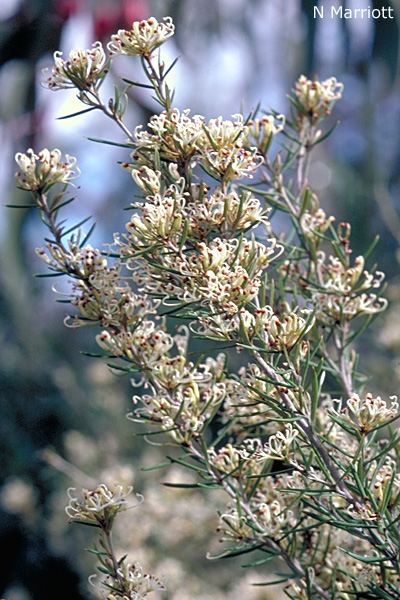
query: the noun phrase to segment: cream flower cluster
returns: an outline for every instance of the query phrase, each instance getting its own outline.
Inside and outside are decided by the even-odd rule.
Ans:
[[[267,216],[269,210],[263,209],[261,202],[248,191],[244,191],[239,195],[235,189],[224,195],[220,187],[216,187],[212,194],[207,195],[207,190],[204,188],[202,200],[196,196],[196,189],[192,185],[191,194],[192,202],[189,202],[187,208],[190,234],[197,238],[203,239],[216,228],[220,234],[226,226],[233,227],[237,230],[244,230],[253,226],[256,224],[261,223],[268,227],[269,223]]]
[[[290,422],[285,425],[284,431],[279,431],[274,435],[270,436],[267,442],[263,444],[260,439],[256,438],[252,439],[248,439],[243,442],[243,446],[241,450],[241,455],[244,460],[252,459],[257,461],[274,460],[288,460],[291,456],[291,447],[295,439],[299,433],[297,429],[294,428]]]
[[[152,321],[145,319],[132,329],[125,329],[127,328],[104,330],[96,336],[96,341],[101,348],[112,356],[117,357],[125,357],[144,368],[150,369],[159,361],[160,357],[170,350],[173,345],[173,338]]]
[[[354,266],[347,266],[337,257],[329,256],[329,263],[325,264],[325,253],[319,252],[319,268],[323,279],[325,291],[314,293],[312,299],[318,308],[318,316],[323,319],[329,318],[337,320],[345,319],[350,320],[358,315],[378,313],[385,309],[387,305],[387,300],[370,291],[380,287],[384,278],[384,273],[377,271],[373,274],[364,269],[365,261],[363,256],[355,257]]]
[[[264,307],[256,310],[252,313],[243,307],[237,313],[213,314],[198,318],[199,326],[195,331],[205,337],[210,335],[223,339],[240,339],[244,328],[247,338],[251,341],[258,338],[262,340],[266,348],[272,351],[281,352],[292,349],[298,341],[300,337],[305,335],[313,326],[315,321],[314,317],[310,318],[311,311],[303,309],[301,316],[294,312],[286,314],[276,315],[271,307],[267,305]],[[300,353],[304,356],[307,351],[308,343],[303,341],[300,347]]]
[[[132,276],[144,292],[156,295],[164,299],[169,298],[187,303],[199,302],[206,306],[218,307],[231,314],[237,313],[241,307],[255,298],[261,285],[261,275],[275,255],[278,245],[275,238],[271,238],[269,247],[259,242],[243,238],[240,242],[237,238],[230,241],[219,238],[215,238],[209,242],[199,242],[192,251],[183,254],[163,248],[155,256],[151,264],[136,258],[132,266],[133,272]],[[127,257],[127,267],[131,265],[131,258],[136,256],[129,245],[121,243],[123,255]],[[136,243],[135,232],[133,238],[127,237],[128,242]]]
[[[179,164],[195,158],[215,178],[226,182],[251,176],[263,162],[263,158],[259,155],[256,147],[247,147],[249,128],[244,123],[242,115],[237,114],[233,115],[233,121],[220,118],[212,119],[207,123],[202,115],[190,116],[190,111],[185,109],[182,113],[174,107],[169,113],[165,111],[150,118],[149,125],[150,132],[142,131],[141,126],[135,129],[136,149],[132,155],[134,161],[141,160],[146,161],[147,152],[158,150],[162,159],[175,161]],[[125,168],[133,168],[128,164],[124,164]]]
[[[44,149],[36,154],[32,149],[28,149],[27,153],[17,153],[15,158],[19,169],[16,173],[17,182],[23,189],[34,192],[47,191],[52,186],[58,183],[63,184],[68,184],[80,174],[79,170],[76,166],[76,158],[66,155],[63,161],[60,150],[56,149],[52,150]]]
[[[274,477],[265,475],[259,479],[260,472],[254,469],[246,473],[252,482],[251,475],[258,475],[259,485],[254,492],[250,483],[248,492],[250,492],[249,505],[251,509],[252,518],[239,513],[237,506],[229,506],[229,511],[221,514],[219,530],[223,533],[222,541],[240,541],[253,539],[253,532],[255,526],[261,535],[265,535],[276,540],[287,528],[295,525],[296,519],[293,512],[287,508],[292,499],[291,495],[280,491],[280,487],[287,487],[288,481],[288,476]],[[252,461],[247,459],[243,468]]]
[[[318,244],[322,238],[322,234],[324,234],[335,220],[335,216],[327,216],[325,212],[322,208],[318,208],[315,212],[305,211],[301,217],[300,222],[304,235],[308,237],[314,244]]]
[[[342,401],[337,400],[334,402],[340,402],[340,406],[338,410],[332,409],[333,413],[339,416],[349,424],[358,428],[361,433],[365,434],[371,431],[380,425],[388,423],[397,416],[399,406],[396,395],[390,397],[391,403],[390,407],[380,396],[374,397],[369,391],[363,398],[355,393],[343,405]]]
[[[153,115],[150,119],[148,125],[150,132],[146,131],[142,131],[142,127],[138,126],[135,130],[136,149],[132,156],[135,162],[137,153],[141,156],[141,151],[158,150],[162,158],[174,161],[185,161],[199,154],[201,145],[200,140],[205,139],[205,119],[200,115],[195,115],[191,118],[189,108],[181,112],[176,108],[174,108],[168,113],[164,110],[158,115]],[[124,165],[127,169],[130,165]]]
[[[151,574],[144,573],[143,569],[139,563],[132,564],[123,561],[121,565],[116,572],[116,576],[114,581],[107,582],[107,588],[112,582],[112,588],[121,592],[118,594],[112,593],[107,596],[106,600],[118,600],[122,598],[128,600],[143,600],[150,592],[157,591],[166,591],[165,582]]]
[[[117,34],[111,36],[111,42],[107,43],[111,55],[137,55],[145,57],[149,57],[155,49],[165,42],[170,37],[174,34],[175,27],[172,21],[171,17],[164,17],[163,22],[158,22],[156,18],[152,17],[147,20],[133,22],[131,30],[119,30]]]
[[[71,238],[68,243],[68,249],[53,243],[47,243],[47,252],[42,247],[36,250],[37,255],[54,271],[67,273],[73,276],[71,304],[79,309],[80,315],[75,315],[71,323],[69,316],[66,320],[66,324],[76,327],[99,321],[103,326],[113,326],[118,328],[122,323],[127,327],[142,321],[144,317],[155,313],[159,303],[132,292],[128,282],[121,278],[120,272],[121,268],[120,264],[109,266],[108,261],[98,249],[94,249],[90,244],[82,248]]]
[[[311,117],[319,119],[324,117],[329,114],[334,102],[341,98],[344,85],[338,82],[336,78],[332,77],[322,82],[316,80],[309,80],[302,74],[295,85],[294,93],[297,99],[305,113]]]
[[[268,348],[274,350],[281,351],[285,348],[289,349],[294,346],[300,337],[308,332],[312,327],[314,323],[314,318],[308,319],[311,311],[307,310],[302,311],[303,316],[300,316],[294,312],[288,314],[284,314],[280,317],[275,314],[270,306],[266,306],[256,310],[254,314],[254,333],[261,335]]]
[[[129,487],[125,492],[121,486],[117,486],[115,490],[109,489],[105,484],[101,484],[94,490],[83,489],[81,500],[74,496],[75,488],[69,488],[68,493],[70,500],[69,504],[65,510],[72,521],[82,521],[100,527],[104,527],[110,531],[112,523],[117,513],[127,509],[127,498],[132,491],[133,487]]]
[[[247,122],[248,129],[248,146],[256,146],[263,155],[265,154],[268,149],[271,142],[272,138],[283,130],[285,125],[285,116],[281,114],[276,117],[269,115],[265,115],[261,118],[256,118]]]
[[[72,50],[69,55],[69,59],[65,60],[62,56],[62,52],[58,51],[54,52],[54,65],[52,68],[51,75],[42,82],[43,86],[51,90],[56,91],[62,89],[75,88],[81,91],[95,90],[107,72],[107,58],[101,43],[98,41],[94,44],[92,49],[82,50]],[[44,72],[48,71],[45,68]]]
[[[62,52],[56,51],[54,55],[54,65],[49,76],[42,82],[43,86],[54,91],[62,89],[76,88],[81,92],[93,92],[97,90],[108,70],[108,60],[101,42],[97,40],[92,49],[85,50],[81,49],[71,51],[67,60],[62,57]],[[170,17],[164,17],[164,23],[159,22],[153,17],[146,21],[134,22],[131,30],[119,30],[117,34],[113,35],[108,45],[108,49],[112,58],[116,55],[138,55],[149,58],[152,52],[174,34],[175,27]],[[85,95],[81,94],[81,99],[85,100]]]
[[[263,157],[259,155],[256,147],[246,147],[249,129],[244,123],[242,115],[236,114],[232,116],[236,121],[223,120],[222,117],[210,120],[204,128],[206,135],[200,140],[200,144],[204,161],[204,168],[209,171],[212,176],[223,181],[238,180],[244,177],[250,177],[264,161]]]
[[[269,224],[267,216],[269,210],[263,210],[260,201],[249,192],[243,191],[240,195],[234,190],[224,194],[219,186],[208,196],[209,187],[192,184],[189,192],[184,189],[184,181],[182,177],[166,188],[162,184],[159,171],[155,171],[143,165],[141,169],[132,169],[132,177],[140,188],[147,194],[145,203],[134,203],[132,207],[137,209],[126,226],[129,235],[127,239],[134,248],[141,249],[167,243],[175,250],[180,244],[184,226],[188,228],[186,234],[202,242],[210,235],[223,234],[228,227],[241,231],[261,223],[268,228]]]
[[[175,441],[180,444],[187,444],[201,433],[206,421],[210,416],[213,409],[223,401],[225,394],[225,386],[223,382],[217,383],[208,370],[207,365],[200,365],[197,369],[182,356],[170,357],[165,355],[160,356],[152,371],[153,394],[145,394],[133,397],[134,404],[138,406],[129,417],[140,422],[144,420],[154,424],[160,424],[162,429]]]

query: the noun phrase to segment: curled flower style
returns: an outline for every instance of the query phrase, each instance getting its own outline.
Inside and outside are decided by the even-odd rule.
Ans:
[[[80,172],[76,165],[76,159],[68,155],[62,160],[60,150],[56,149],[52,150],[44,149],[37,154],[34,153],[33,149],[28,149],[27,154],[19,153],[16,154],[15,159],[19,168],[15,175],[18,183],[23,189],[34,192],[43,192],[48,191],[50,187],[58,183],[63,184],[70,184],[72,180],[79,176]]]
[[[218,186],[213,193],[207,196],[207,189],[203,187],[202,191],[203,197],[199,197],[200,190],[194,186],[192,186],[190,199],[188,200],[187,209],[190,234],[197,238],[204,239],[215,227],[221,232],[226,225],[236,229],[247,229],[260,223],[269,226],[269,221],[267,217],[269,210],[264,210],[259,200],[252,195],[251,192],[243,191],[240,195],[234,190],[225,195]]]
[[[274,314],[271,307],[267,306],[256,310],[254,314],[254,333],[260,333],[269,349],[274,349],[281,351],[285,348],[289,349],[293,347],[301,336],[308,332],[313,327],[315,319],[308,319],[311,311],[307,310],[302,311],[303,317],[293,312],[279,317]],[[306,352],[306,347],[302,349]]]
[[[140,248],[153,246],[160,242],[164,244],[167,240],[172,243],[176,243],[180,236],[185,213],[184,210],[186,200],[174,183],[166,191],[163,195],[157,193],[154,197],[148,199],[145,205],[136,205],[140,211],[141,215],[134,214],[129,222],[126,226],[129,241],[136,247]]]
[[[240,468],[241,463],[243,463],[239,450],[231,444],[228,444],[221,448],[216,452],[214,448],[209,449],[208,453],[211,464],[222,473],[230,474],[239,478],[244,474]]]
[[[101,42],[98,41],[94,44],[92,49],[82,50],[80,49],[71,51],[67,60],[62,58],[62,52],[58,51],[54,52],[54,60],[55,64],[52,69],[50,76],[42,82],[43,86],[51,90],[56,91],[61,89],[76,88],[80,91],[93,91],[98,87],[106,74],[108,70],[107,59]],[[46,73],[47,69],[42,72]]]
[[[313,300],[318,309],[317,316],[323,320],[329,318],[336,320],[350,320],[358,315],[371,314],[383,311],[387,306],[387,300],[370,291],[380,287],[385,275],[379,271],[371,273],[364,269],[365,261],[363,256],[356,257],[353,266],[344,265],[339,258],[330,256],[328,264],[325,264],[325,253],[319,252],[319,267],[325,290],[313,293]]]
[[[225,394],[225,384],[221,382],[216,382],[209,370],[207,365],[201,365],[195,369],[192,363],[187,363],[184,356],[170,357],[164,355],[160,357],[158,361],[153,367],[152,378],[155,387],[153,395],[145,394],[140,397],[134,396],[133,401],[135,405],[141,404],[130,416],[131,420],[144,421],[149,421],[155,424],[159,424],[164,431],[177,442],[187,444],[193,437],[197,437],[201,432],[207,419],[214,408],[222,402]]]
[[[141,125],[137,127],[134,132],[136,143],[136,150],[132,156],[135,162],[135,157],[138,151],[151,151],[158,150],[162,158],[174,161],[179,164],[199,154],[201,145],[201,140],[205,138],[204,126],[205,120],[203,116],[199,115],[190,116],[190,110],[187,109],[181,112],[175,107],[170,112],[164,111],[157,115],[152,116],[148,124],[149,131],[142,131]],[[124,166],[129,168],[129,164]]]
[[[142,568],[138,563],[134,564],[122,562],[121,567],[117,571],[117,575],[118,577],[116,583],[118,586],[118,579],[123,582],[123,590],[121,590],[129,599],[136,600],[140,600],[153,591],[163,591],[166,589],[163,581],[153,575],[144,573]]]
[[[387,404],[379,395],[375,399],[371,393],[367,393],[364,399],[357,394],[353,394],[342,407],[342,401],[336,400],[334,402],[340,402],[340,406],[338,410],[332,409],[332,412],[354,427],[355,426],[361,433],[366,434],[382,424],[388,423],[397,416],[399,405],[396,396],[390,396],[391,404],[389,408]]]
[[[79,501],[73,494],[76,488],[68,488],[68,495],[70,499],[69,505],[65,509],[71,521],[77,521],[86,523],[100,527],[110,532],[114,520],[117,513],[128,509],[127,498],[132,491],[133,487],[128,487],[126,492],[121,486],[116,486],[115,490],[111,490],[104,484],[100,484],[96,489],[92,490],[82,489],[82,497]]]
[[[342,83],[337,82],[336,78],[332,77],[322,82],[316,80],[309,80],[302,74],[295,85],[294,94],[302,109],[314,122],[319,119],[329,115],[334,102],[341,98],[344,87]]]
[[[132,22],[132,30],[119,30],[118,33],[111,36],[111,42],[108,43],[108,49],[111,55],[137,55],[145,57],[149,57],[155,49],[165,42],[170,37],[174,34],[175,28],[171,17],[163,17],[164,23],[158,22],[156,18],[152,17],[147,20]]]
[[[290,459],[291,449],[292,443],[299,433],[297,429],[294,429],[291,423],[286,423],[284,431],[279,431],[274,435],[270,436],[269,440],[264,444],[257,438],[245,440],[241,451],[241,455],[244,460],[252,459],[257,461],[270,460],[286,460]]]
[[[160,327],[157,327],[154,322],[146,319],[141,322],[131,331],[127,329],[118,329],[103,330],[100,334],[96,336],[96,341],[100,347],[112,356],[119,357],[125,357],[140,365],[143,368],[151,368],[159,361],[160,357],[170,350],[173,345],[173,338]]]
[[[133,179],[138,186],[145,192],[154,196],[160,193],[161,189],[161,177],[162,175],[160,171],[151,169],[145,166],[143,166],[138,169],[132,169],[131,173]]]
[[[79,309],[81,315],[66,318],[65,324],[74,328],[98,322],[105,326],[121,327],[121,322],[125,327],[137,324],[150,314],[155,314],[159,302],[150,300],[145,296],[132,292],[128,283],[121,277],[120,272],[122,266],[119,262],[109,267],[107,258],[98,250],[93,248],[90,244],[82,248],[74,241],[70,239],[68,245],[68,250],[54,243],[47,243],[47,252],[42,248],[36,250],[37,255],[55,272],[71,274],[73,278],[71,298],[71,304]]]
[[[256,147],[249,148],[245,146],[246,140],[248,136],[248,127],[243,124],[243,115],[237,114],[232,116],[236,121],[224,120],[221,117],[210,120],[204,128],[205,134],[201,140],[202,161],[205,169],[209,171],[212,176],[225,182],[250,177],[264,161],[263,157],[259,155]]]
[[[335,216],[327,216],[324,210],[319,208],[314,212],[305,211],[300,220],[300,222],[304,235],[315,244],[318,244],[321,240],[321,234],[325,233],[330,226],[335,220]]]

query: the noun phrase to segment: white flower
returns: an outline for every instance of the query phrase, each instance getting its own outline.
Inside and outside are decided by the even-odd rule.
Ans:
[[[303,74],[296,83],[294,93],[303,108],[304,112],[313,117],[320,118],[329,114],[332,104],[342,96],[343,87],[342,83],[337,82],[336,78],[332,77],[322,82],[315,80],[309,80]]]
[[[263,445],[260,440],[256,438],[252,439],[248,439],[244,441],[241,451],[241,455],[243,459],[247,460],[251,459],[256,460],[287,460],[290,456],[290,451],[292,443],[299,433],[298,430],[294,429],[291,423],[285,424],[285,432],[279,431],[274,435],[270,436],[269,440]]]
[[[144,573],[142,568],[138,563],[134,564],[126,563],[123,562],[121,566],[117,571],[118,576],[124,581],[124,592],[129,592],[130,594],[129,598],[140,599],[145,597],[149,592],[156,591],[162,591],[166,589],[164,582],[152,575]]]
[[[125,492],[121,486],[116,486],[115,491],[111,490],[104,484],[100,484],[95,490],[82,489],[82,497],[80,501],[73,494],[76,488],[68,488],[68,495],[70,499],[69,505],[66,508],[66,512],[72,521],[78,521],[87,523],[110,530],[113,521],[117,513],[127,509],[127,496],[131,493],[133,488],[130,485]]]
[[[81,173],[76,166],[76,159],[66,154],[65,159],[61,161],[61,152],[57,149],[52,150],[44,149],[36,155],[31,147],[26,154],[18,153],[14,156],[19,168],[15,175],[19,184],[23,189],[31,191],[43,191],[48,189],[56,183],[68,184]]]
[[[393,419],[397,414],[399,405],[396,396],[390,396],[391,404],[389,408],[387,404],[379,395],[375,399],[371,393],[367,393],[365,398],[361,398],[358,394],[354,393],[347,401],[344,407],[340,404],[339,411],[332,409],[332,412],[339,416],[351,425],[356,425],[363,434],[368,433],[378,426]],[[338,399],[333,402],[340,402]]]
[[[161,189],[161,172],[157,170],[153,170],[145,166],[143,166],[138,169],[133,169],[131,173],[132,177],[135,182],[142,190],[148,194],[156,195],[160,193]]]
[[[300,222],[303,232],[312,242],[317,243],[321,240],[320,236],[317,234],[323,234],[335,220],[335,216],[327,216],[324,210],[319,208],[314,212],[312,213],[308,211],[305,211],[300,220]]]
[[[256,145],[263,154],[267,151],[273,136],[279,133],[283,130],[285,123],[285,116],[281,114],[275,117],[271,115],[264,115],[261,119],[257,118],[248,122],[248,131],[249,145]],[[251,139],[254,144],[249,144]]]
[[[107,59],[101,42],[98,41],[94,44],[92,49],[82,50],[80,49],[71,51],[67,60],[62,58],[62,52],[58,51],[54,52],[54,60],[55,64],[49,77],[42,82],[43,86],[54,91],[62,89],[76,88],[82,91],[96,88],[99,84],[104,76],[107,72]],[[46,73],[47,69],[42,72]]]
[[[123,29],[119,30],[117,34],[112,35],[111,40],[107,45],[111,55],[140,55],[148,58],[154,50],[174,34],[175,27],[171,17],[163,17],[164,23],[159,22],[153,16],[147,20],[137,21],[132,24],[132,29],[128,31]]]

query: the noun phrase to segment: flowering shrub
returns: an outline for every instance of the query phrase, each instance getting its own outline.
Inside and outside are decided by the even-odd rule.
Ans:
[[[277,113],[210,119],[176,109],[166,78],[170,70],[154,53],[175,31],[170,17],[159,23],[153,17],[113,36],[108,46],[109,56],[98,41],[92,50],[71,51],[69,61],[55,53],[55,66],[43,85],[52,90],[74,87],[87,110],[100,110],[122,129],[130,155],[122,165],[140,191],[140,201],[135,202],[124,233],[116,234],[108,252],[92,248],[80,225],[67,228],[59,216],[73,178],[79,173],[71,156],[62,161],[60,150],[17,154],[19,186],[31,191],[49,232],[45,247],[36,251],[52,273],[69,277],[72,284],[70,302],[75,309],[65,322],[75,328],[85,325],[99,325],[96,341],[106,357],[144,386],[144,394],[135,394],[130,419],[181,450],[177,458],[167,458],[197,473],[197,487],[225,490],[228,504],[218,527],[224,546],[221,557],[255,552],[253,565],[274,566],[289,598],[400,598],[399,526],[400,473],[396,465],[400,444],[397,399],[387,401],[364,390],[366,379],[359,373],[354,341],[388,303],[381,297],[383,273],[366,267],[366,256],[352,257],[349,223],[334,226],[335,218],[326,214],[307,180],[312,149],[329,135],[323,124],[344,89],[333,77],[321,83],[301,76],[290,95],[291,115],[287,118]],[[116,556],[111,543],[111,526],[118,512],[126,508],[126,494],[121,487],[112,492],[103,483],[94,490],[84,490],[81,502],[70,493],[68,512],[71,520],[100,528],[100,549],[95,549],[108,599],[138,600],[164,584]],[[109,72],[110,61],[120,54],[139,56],[147,83],[124,80],[127,85],[151,87],[163,111],[151,118],[147,128],[131,131],[123,118],[127,103],[126,89],[117,88],[115,99],[105,103],[100,94],[100,85]],[[202,353],[193,349],[193,337],[207,340],[210,348]],[[237,373],[230,364],[236,352],[243,362]],[[280,232],[284,218],[289,224]]]

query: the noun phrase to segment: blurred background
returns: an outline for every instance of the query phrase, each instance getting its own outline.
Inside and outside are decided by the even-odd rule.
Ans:
[[[323,79],[334,76],[345,85],[343,99],[336,105],[334,117],[342,123],[315,154],[310,180],[325,210],[352,224],[354,254],[365,251],[377,233],[381,237],[373,258],[387,275],[390,306],[359,343],[362,371],[372,374],[369,389],[384,396],[398,392],[400,377],[400,276],[400,95],[398,71],[400,0],[349,0],[342,3],[346,8],[393,7],[396,19],[314,19],[315,0],[8,0],[0,3],[0,270],[0,547],[4,550],[0,566],[0,596],[8,600],[77,600],[93,598],[87,578],[93,571],[93,559],[82,550],[90,545],[90,530],[66,524],[67,487],[85,487],[97,482],[132,484],[145,498],[145,503],[123,523],[123,537],[116,543],[155,574],[168,574],[168,592],[161,596],[168,600],[200,599],[260,600],[271,597],[269,588],[249,586],[268,578],[268,573],[233,568],[232,564],[205,561],[207,551],[218,553],[216,506],[223,507],[223,499],[160,486],[160,481],[183,481],[188,475],[177,470],[140,472],[139,466],[159,463],[159,451],[134,435],[134,425],[124,418],[129,409],[132,392],[128,379],[115,377],[102,362],[81,355],[79,350],[95,350],[92,328],[71,331],[63,326],[65,307],[55,302],[50,280],[32,277],[44,270],[33,249],[41,244],[45,231],[36,212],[6,209],[3,205],[28,201],[14,186],[14,153],[28,149],[57,148],[77,158],[82,172],[78,200],[70,215],[77,220],[91,213],[98,224],[93,244],[111,241],[113,232],[122,229],[126,215],[120,210],[134,200],[130,177],[119,168],[117,161],[128,159],[123,149],[89,142],[90,136],[123,141],[117,128],[95,113],[65,121],[56,119],[81,108],[72,91],[51,92],[40,87],[43,69],[52,65],[52,53],[59,48],[67,55],[72,48],[89,48],[96,39],[106,43],[111,34],[149,16],[172,16],[177,34],[163,47],[165,61],[181,57],[170,78],[176,89],[175,105],[210,118],[251,111],[260,101],[264,109],[288,110],[287,94],[300,74]],[[126,122],[133,128],[158,109],[146,90],[134,89]],[[138,60],[122,57],[114,61],[114,76],[139,77]]]

